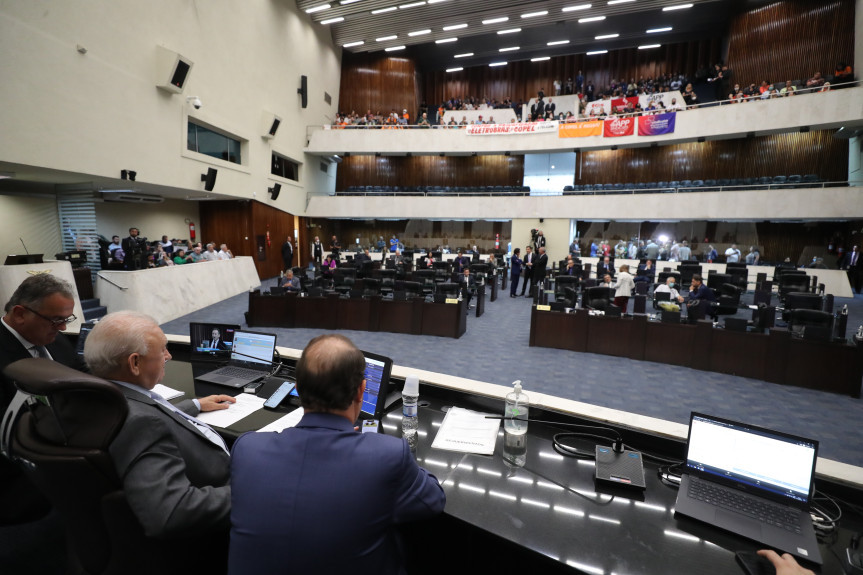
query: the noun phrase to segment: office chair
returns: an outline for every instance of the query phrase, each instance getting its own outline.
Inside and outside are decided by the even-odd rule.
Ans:
[[[458,298],[459,288],[458,284],[450,282],[444,282],[436,284],[435,289],[435,294],[440,295],[444,297],[444,299],[449,298]]]
[[[413,276],[415,280],[421,284],[421,290],[423,295],[432,295],[434,291],[436,270],[418,270],[413,273]]]
[[[381,282],[380,290],[383,295],[393,294],[396,280],[396,272],[394,269],[390,270],[384,269],[386,270],[379,270]]]
[[[565,290],[570,289],[577,290],[581,279],[577,276],[560,275],[555,278],[554,298],[556,302],[565,298]],[[575,306],[567,306],[571,308]]]
[[[423,286],[418,282],[414,282],[406,281],[402,283],[404,290],[405,298],[408,299],[412,298],[423,297]]]
[[[362,297],[368,298],[369,297],[380,295],[381,291],[381,280],[374,278],[364,278],[362,281],[363,288],[362,291]]]
[[[600,310],[605,311],[611,307],[615,290],[612,288],[601,287],[600,286],[587,288],[585,292],[585,296],[583,300],[583,306],[588,309]]]
[[[711,306],[710,315],[717,320],[719,315],[732,315],[736,314],[739,308],[741,292],[740,288],[730,283],[727,283],[722,285],[719,291],[718,301],[714,303],[716,304]]]
[[[828,341],[832,340],[833,322],[834,318],[832,314],[828,312],[808,309],[795,309],[790,313],[789,330],[796,336],[818,341]]]
[[[575,288],[567,286],[563,290],[563,296],[561,301],[564,305],[564,307],[573,308],[577,307],[578,297],[578,292]],[[557,302],[557,295],[554,296]]]
[[[788,293],[795,292],[809,292],[810,281],[808,275],[804,272],[784,272],[780,277],[778,286],[779,296],[780,300],[784,302]]]
[[[824,298],[819,294],[803,292],[789,292],[785,295],[784,308],[782,312],[782,320],[787,322],[790,321],[791,313],[797,309],[804,309],[824,311]]]
[[[353,291],[356,281],[355,274],[357,270],[353,269],[337,268],[334,278],[334,290],[342,296],[349,294],[352,289]]]
[[[714,293],[717,298],[721,295],[721,289],[723,285],[731,283],[731,274],[723,274],[717,273],[713,270],[708,271],[707,285]]]

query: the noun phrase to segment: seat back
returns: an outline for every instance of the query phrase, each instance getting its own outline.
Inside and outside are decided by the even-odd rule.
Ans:
[[[614,289],[598,286],[594,287],[591,287],[586,290],[584,307],[600,310],[605,310],[609,308],[614,297]]]

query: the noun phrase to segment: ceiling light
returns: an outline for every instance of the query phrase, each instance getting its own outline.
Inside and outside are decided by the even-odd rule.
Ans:
[[[642,45],[637,48],[640,50],[656,48],[657,48],[661,46],[660,44],[651,44],[649,45]]]
[[[633,2],[636,0],[609,0],[606,5],[613,5],[627,3]]]
[[[552,41],[547,43],[548,46],[563,45],[568,44],[570,40],[559,40],[557,41]]]
[[[325,25],[327,25],[344,21],[346,19],[343,17],[335,17],[337,18],[333,18],[321,21],[320,24]]]
[[[472,53],[464,53],[455,55],[454,58],[459,58],[470,57],[474,55],[474,53],[470,52]]]
[[[343,48],[348,48],[363,45],[365,41],[357,41],[353,42],[347,43],[343,45]]]
[[[406,48],[406,46],[402,45],[401,46],[389,47],[384,50],[387,52],[389,52],[402,50]]]
[[[329,4],[322,4],[324,5],[319,5],[305,10],[306,14],[311,14],[328,9],[332,6]]]
[[[693,7],[693,3],[689,3],[687,4],[683,4],[665,7],[661,10],[666,11],[670,11],[683,9],[687,9]]]
[[[408,37],[412,37],[424,35],[431,33],[431,29],[424,29],[426,30],[421,30],[413,32],[408,33]]]
[[[577,21],[580,23],[586,23],[600,21],[605,20],[606,16],[594,16],[596,17],[592,17],[582,18]]]
[[[425,0],[421,0],[423,1],[409,3],[398,6],[399,9],[406,9],[419,6],[424,5],[426,4]]]
[[[427,4],[431,5],[433,4],[442,3],[447,1],[449,0],[427,0]]]
[[[544,56],[546,57],[541,57],[531,58],[531,62],[536,62],[549,60],[551,58],[548,56]]]
[[[506,34],[517,33],[521,31],[521,28],[513,28],[515,29],[510,29],[498,31],[497,34],[502,35]]]
[[[483,20],[482,23],[483,25],[487,25],[499,23],[508,21],[509,19],[508,17],[504,16],[505,17],[501,17],[485,20]]]
[[[465,23],[460,24],[445,26],[442,29],[445,31],[450,31],[465,28],[469,25]]]
[[[562,8],[562,12],[564,12],[579,11],[589,9],[593,6],[590,4],[582,4],[580,5],[576,5]]]
[[[646,30],[646,33],[658,33],[662,32],[671,31],[673,27],[664,27],[660,28],[650,29]]]
[[[372,10],[370,14],[375,15],[393,11],[397,10],[397,7],[393,6],[391,7],[384,8],[382,9]]]
[[[359,0],[341,0],[340,3],[342,5],[346,5],[358,2]]]
[[[453,37],[451,38],[447,38],[436,40],[435,43],[438,44],[448,43],[457,41],[458,39],[457,37]]]
[[[598,40],[615,38],[619,37],[619,34],[615,33],[616,34],[610,34],[595,36],[595,40]]]
[[[520,49],[520,47],[516,46],[512,47],[508,47],[499,49],[499,52],[504,52],[515,51]]]
[[[545,11],[540,11],[523,14],[521,16],[523,19],[535,17],[544,16],[548,14],[548,10],[543,10]]]
[[[489,64],[490,67],[493,67],[504,66],[508,63],[505,61],[501,61],[503,62],[494,62]]]
[[[387,36],[376,38],[375,42],[382,42],[392,40],[397,38],[399,36],[395,35],[389,35],[391,36]]]
[[[450,73],[455,72],[462,71],[463,69],[463,67],[458,67],[454,68],[446,69],[446,72]]]
[[[604,54],[608,52],[608,50],[599,50],[595,51],[590,51],[585,54],[587,55],[595,55]]]

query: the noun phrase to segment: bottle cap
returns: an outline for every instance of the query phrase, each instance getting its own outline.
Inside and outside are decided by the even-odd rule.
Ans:
[[[419,383],[418,376],[414,374],[410,374],[405,378],[405,382],[402,394],[410,396],[419,396]]]

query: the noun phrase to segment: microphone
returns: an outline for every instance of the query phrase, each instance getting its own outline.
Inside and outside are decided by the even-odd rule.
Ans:
[[[25,252],[28,256],[29,255],[29,251],[27,249],[25,244],[23,240],[23,238],[19,237],[20,242],[21,241],[23,248],[24,246]]]

